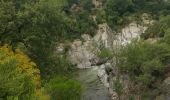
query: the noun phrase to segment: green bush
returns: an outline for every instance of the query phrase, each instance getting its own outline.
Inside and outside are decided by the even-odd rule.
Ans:
[[[36,88],[36,84],[34,80],[33,81],[34,77],[32,73],[32,72],[36,73],[37,71],[37,69],[34,69],[35,65],[33,66],[34,63],[24,54],[22,52],[18,53],[14,52],[10,49],[10,46],[2,46],[4,47],[0,47],[0,100],[35,100]],[[23,59],[20,59],[21,58]]]
[[[61,76],[57,76],[53,79],[51,79],[49,83],[47,83],[46,87],[46,91],[50,94],[51,98],[51,100],[81,100],[82,89],[80,84],[77,82],[73,80],[66,77]]]
[[[145,85],[147,86],[154,85],[151,83],[153,83],[159,79],[161,79],[162,78],[165,71],[165,66],[169,63],[170,57],[170,46],[164,43],[159,43],[151,44],[147,42],[140,41],[140,42],[135,41],[124,48],[121,55],[123,56],[120,59],[120,68],[125,71],[127,71],[132,78],[139,82],[141,82]]]
[[[112,56],[112,54],[110,50],[106,48],[102,48],[100,52],[98,53],[98,57],[103,58],[101,59],[107,58],[111,58]]]
[[[165,31],[165,35],[163,39],[164,42],[170,45],[170,28],[169,28]]]

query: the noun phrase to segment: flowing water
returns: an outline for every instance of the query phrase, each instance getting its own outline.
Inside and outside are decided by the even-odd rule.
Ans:
[[[75,77],[78,81],[82,83],[84,87],[83,100],[111,100],[111,97],[109,96],[109,92],[107,88],[102,84],[97,75],[101,70],[97,69],[100,67],[94,68],[95,67],[91,68],[92,66],[88,67],[85,65],[91,65],[89,60],[91,57],[91,53],[88,52],[87,48],[91,46],[88,45],[90,45],[89,38],[88,38],[86,43],[83,43],[86,45],[81,45],[81,42],[78,42],[73,45],[73,50],[71,53],[73,56],[74,61],[73,62],[81,66],[77,67],[80,68],[89,68],[91,69],[82,69],[78,71],[76,76]],[[146,29],[147,28],[142,26],[135,24],[137,23],[132,23],[125,27],[126,28],[122,29],[122,33],[114,34],[112,34],[112,31],[109,31],[107,27],[108,26],[104,24],[99,30],[102,29],[96,36],[97,37],[93,39],[99,43],[98,41],[102,41],[103,42],[100,42],[105,44],[105,47],[111,47],[118,48],[126,45],[131,42],[134,38],[140,39],[140,34],[144,32]],[[112,44],[110,46],[106,45],[108,44]],[[111,35],[113,35],[114,38],[113,39]],[[75,58],[77,58],[76,60],[75,62]],[[104,29],[104,33],[103,31]]]
[[[101,83],[97,75],[97,71],[93,68],[89,69],[85,69],[79,70],[76,74],[76,76],[75,76],[77,80],[83,84],[84,89],[83,96],[83,100],[111,100],[108,89]]]

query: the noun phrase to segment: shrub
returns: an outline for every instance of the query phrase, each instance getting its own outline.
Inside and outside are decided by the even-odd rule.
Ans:
[[[3,98],[4,100],[8,99],[13,100],[13,99],[22,100],[31,100],[35,99],[36,89],[40,87],[40,78],[39,71],[36,67],[36,64],[30,60],[30,58],[18,49],[14,52],[9,45],[4,45],[6,46],[0,47],[0,98]]]
[[[166,32],[170,26],[170,16],[164,16],[166,17],[161,17],[159,21],[157,22],[156,22],[147,29],[146,32],[141,35],[144,39],[152,38],[156,38],[165,37],[163,36],[167,33]]]
[[[132,78],[139,82],[141,82],[145,85],[147,86],[154,85],[151,83],[153,83],[157,80],[163,78],[163,75],[165,71],[165,66],[169,63],[170,57],[170,46],[166,45],[168,44],[160,43],[150,44],[150,43],[139,41],[141,42],[134,41],[136,42],[134,42],[130,44],[126,47],[124,49],[122,52],[122,58],[120,58],[120,68],[125,71],[127,71]]]
[[[46,87],[46,91],[50,94],[51,98],[51,100],[81,100],[81,94],[82,92],[81,85],[77,82],[73,80],[66,77],[60,76],[56,76],[55,78],[51,79],[49,83],[44,87]]]
[[[164,35],[163,41],[168,44],[170,44],[170,28],[165,31],[165,37]]]
[[[98,57],[103,58],[101,59],[107,58],[111,58],[112,56],[112,54],[110,50],[106,48],[102,48],[100,52],[98,53]]]

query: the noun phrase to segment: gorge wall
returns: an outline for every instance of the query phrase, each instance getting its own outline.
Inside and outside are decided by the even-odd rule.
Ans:
[[[116,78],[118,74],[114,59],[100,59],[102,58],[98,57],[98,54],[102,48],[106,48],[112,51],[115,49],[122,47],[120,46],[124,46],[129,43],[130,43],[130,41],[136,38],[138,39],[140,38],[140,34],[144,32],[146,29],[147,28],[142,26],[135,24],[137,23],[131,23],[126,27],[122,29],[121,33],[117,33],[111,30],[107,24],[106,23],[98,25],[98,29],[96,35],[93,37],[90,36],[86,34],[82,35],[82,39],[81,40],[79,39],[75,40],[71,45],[71,49],[69,51],[69,58],[71,62],[79,68],[82,69],[88,69],[86,68],[93,70],[95,74],[97,71],[97,76],[98,76],[100,81],[102,82],[105,87],[107,87],[109,92],[112,97],[113,100],[117,100],[118,98],[117,94],[113,89],[113,83]],[[128,76],[124,75],[121,75],[122,83],[125,89],[126,90],[127,90],[129,81]],[[109,67],[112,71],[109,73],[108,74],[107,70]]]

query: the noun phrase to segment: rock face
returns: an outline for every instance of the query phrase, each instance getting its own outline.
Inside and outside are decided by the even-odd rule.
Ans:
[[[101,48],[106,48],[111,49],[111,50],[120,46],[127,45],[125,44],[130,43],[131,40],[135,38],[139,38],[139,35],[144,32],[144,31],[146,28],[141,26],[134,23],[132,23],[127,26],[128,27],[123,28],[121,33],[116,33],[111,30],[108,26],[107,24],[101,24],[98,26],[98,30],[96,35],[93,38],[86,34],[82,35],[82,39],[84,40],[76,40],[71,44],[71,48],[69,52],[69,56],[72,63],[77,65],[78,68],[89,68],[93,67],[90,65],[93,65],[99,61],[99,57],[98,59],[97,54],[99,52]]]
[[[134,39],[136,38],[137,39],[141,38],[140,37],[140,35],[142,32],[143,34],[146,29],[147,28],[142,26],[135,24],[137,23],[132,23],[127,26],[128,27],[123,28],[121,33],[119,33],[115,36],[114,45],[113,47],[118,46],[122,46],[123,45],[124,46],[129,43]]]
[[[82,40],[76,40],[72,43],[70,51],[69,50],[70,59],[72,63],[77,65],[77,67],[82,69],[85,68],[91,68],[91,59],[95,58],[95,55],[92,51],[93,48],[92,45],[91,37],[87,35],[84,35],[81,37],[86,40],[85,41],[85,42],[80,41]],[[87,38],[84,38],[82,37],[86,37]]]
[[[101,48],[106,48],[112,50],[118,48],[127,44],[132,40],[135,38],[141,38],[138,36],[146,30],[146,28],[145,27],[135,24],[137,23],[132,23],[127,26],[128,27],[123,28],[121,33],[117,33],[111,30],[108,25],[104,23],[99,25],[98,28],[96,35],[93,37],[90,36],[86,34],[82,35],[82,39],[84,40],[76,40],[71,44],[71,48],[69,52],[69,58],[72,63],[76,65],[77,65],[77,67],[81,69],[90,68],[95,68],[97,69],[93,71],[97,71],[100,81],[107,87],[113,98],[113,100],[117,100],[117,94],[113,91],[112,86],[113,85],[112,80],[115,80],[117,73],[116,67],[112,67],[115,66],[115,65],[108,60],[109,61],[104,61],[100,63],[98,63],[102,60],[97,55]],[[106,71],[106,67],[108,67],[109,66],[114,70],[110,73],[112,73],[116,76],[114,77],[107,72]],[[125,79],[126,80],[122,80],[122,83],[126,84],[127,80]],[[124,78],[126,78],[126,76],[121,76]]]

